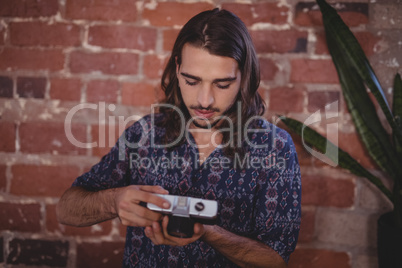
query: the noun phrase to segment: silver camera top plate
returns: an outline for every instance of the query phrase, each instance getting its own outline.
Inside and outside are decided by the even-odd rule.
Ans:
[[[217,201],[213,200],[208,200],[197,198],[183,196],[169,195],[164,195],[156,194],[167,200],[171,204],[170,208],[166,209],[161,208],[153,204],[149,203],[147,204],[147,208],[151,209],[151,210],[182,217],[191,217],[203,219],[212,219],[216,218],[218,209],[218,205]]]

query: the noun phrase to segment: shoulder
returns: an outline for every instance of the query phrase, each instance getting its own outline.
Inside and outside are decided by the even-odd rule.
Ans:
[[[164,115],[160,113],[155,113],[151,114],[148,114],[137,120],[130,126],[125,130],[125,136],[130,140],[137,136],[146,136],[152,133],[158,133],[163,132],[163,131],[160,126],[160,122],[164,120]]]
[[[259,119],[257,123],[257,120],[250,129],[249,127],[246,142],[246,151],[250,158],[260,159],[261,161],[270,161],[278,166],[284,166],[289,167],[298,162],[296,149],[290,134],[286,131],[264,119]]]
[[[137,120],[130,126],[125,130],[128,131],[132,131],[145,130],[153,128],[159,125],[160,122],[163,121],[164,117],[165,117],[163,114],[159,113],[152,113],[154,114],[149,114],[142,117]]]
[[[251,123],[247,126],[247,131],[246,135],[247,137],[246,141],[248,141],[253,144],[258,145],[272,145],[278,141],[289,145],[293,145],[292,139],[289,133],[281,128],[263,118],[258,118]]]

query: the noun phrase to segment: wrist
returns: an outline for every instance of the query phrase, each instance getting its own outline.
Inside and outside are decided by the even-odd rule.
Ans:
[[[104,190],[106,191],[106,195],[104,199],[103,207],[104,207],[106,211],[104,212],[109,213],[112,214],[110,215],[117,216],[118,214],[118,205],[117,198],[119,190],[118,188],[111,188],[113,189]]]
[[[211,241],[209,240],[214,237],[215,237],[214,235],[216,232],[216,228],[220,228],[218,226],[214,225],[204,225],[204,232],[200,239],[205,242]]]

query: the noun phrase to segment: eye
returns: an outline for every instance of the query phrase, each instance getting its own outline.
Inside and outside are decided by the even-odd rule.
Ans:
[[[216,84],[217,87],[221,89],[225,89],[229,88],[231,84],[222,85],[220,84]]]
[[[185,82],[187,85],[194,86],[199,82],[197,81],[191,82],[187,80],[185,80]]]

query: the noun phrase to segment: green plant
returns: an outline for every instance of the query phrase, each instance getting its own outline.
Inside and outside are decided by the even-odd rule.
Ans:
[[[328,48],[337,71],[343,94],[357,131],[371,157],[388,177],[393,181],[393,189],[389,190],[380,179],[372,174],[347,153],[330,142],[323,136],[311,128],[296,120],[286,117],[280,117],[287,127],[302,136],[305,142],[315,147],[317,151],[324,153],[333,161],[338,163],[341,168],[347,169],[355,175],[366,178],[376,186],[393,204],[393,218],[395,226],[402,228],[402,103],[402,84],[400,74],[395,75],[393,90],[393,106],[391,110],[384,93],[372,68],[356,38],[334,9],[324,0],[317,0],[322,14]],[[378,116],[373,102],[370,98],[367,88],[370,90],[386,118],[387,122],[392,129],[391,135],[385,130]]]

